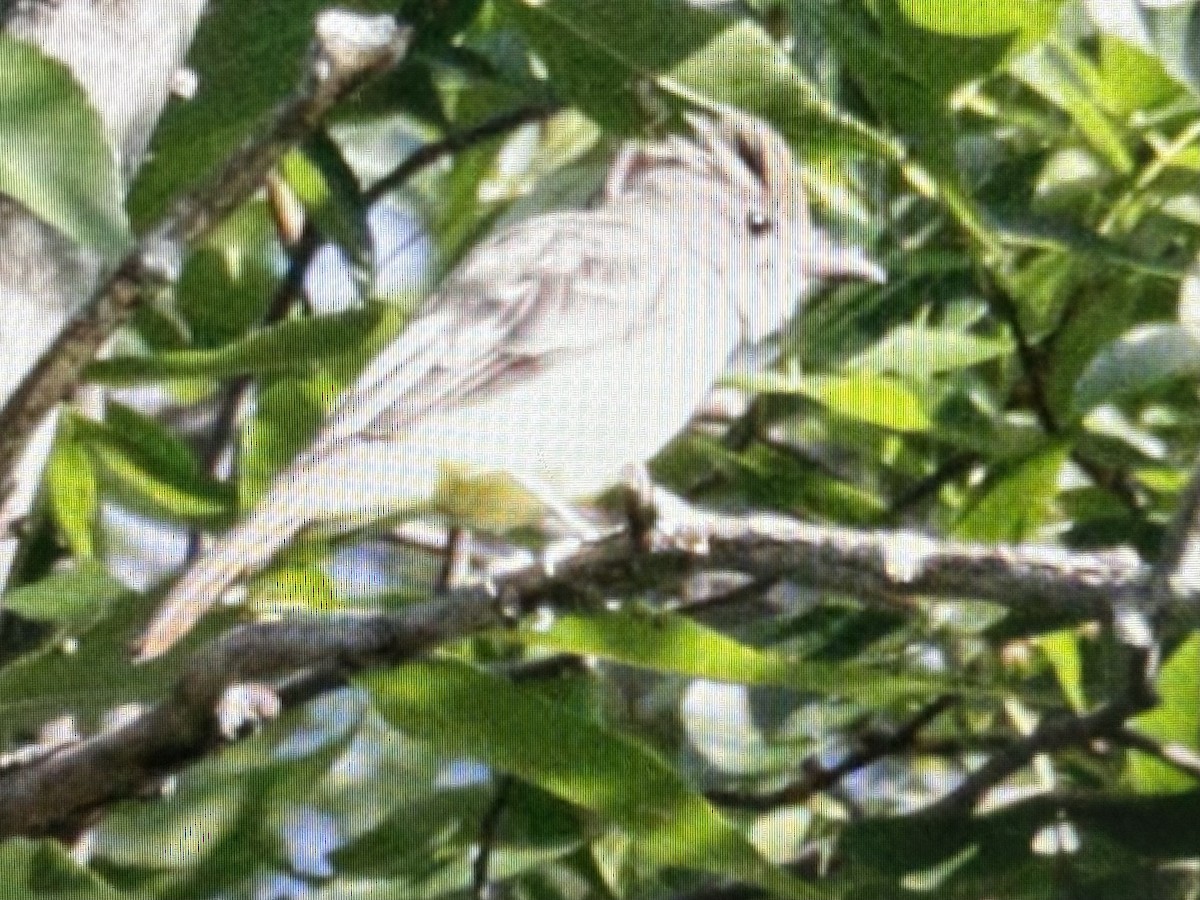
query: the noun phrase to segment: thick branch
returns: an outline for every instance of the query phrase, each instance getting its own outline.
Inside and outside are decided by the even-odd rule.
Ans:
[[[518,617],[545,607],[563,609],[648,585],[670,586],[704,568],[741,570],[764,581],[785,577],[843,594],[889,599],[907,595],[984,598],[1017,609],[1107,617],[1113,599],[1141,592],[1148,574],[1132,553],[1076,554],[1050,548],[1005,548],[941,542],[913,534],[823,528],[775,516],[718,516],[673,508],[671,526],[688,531],[688,541],[662,541],[651,551],[638,550],[625,534],[614,535],[557,559],[552,575],[542,563],[526,564],[496,579],[493,586],[468,586],[441,599],[388,614],[243,625],[193,655],[171,695],[131,724],[56,752],[0,777],[0,837],[60,833],[88,811],[119,799],[142,794],[153,780],[209,753],[224,740],[216,710],[229,687],[250,682],[300,684],[300,689],[280,692],[285,706],[305,700],[358,671],[401,663],[444,643],[510,624]],[[1095,731],[1083,722],[1063,733],[1043,734],[1036,746],[994,765],[1010,772],[1042,749],[1051,749]],[[1103,725],[1110,730],[1125,720],[1118,715]]]

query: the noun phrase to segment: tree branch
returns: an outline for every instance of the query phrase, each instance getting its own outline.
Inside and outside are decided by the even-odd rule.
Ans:
[[[622,532],[558,557],[552,574],[538,561],[514,567],[487,585],[467,585],[445,597],[396,612],[328,619],[317,618],[245,625],[230,631],[189,658],[170,696],[125,726],[55,751],[29,765],[0,775],[0,837],[68,833],[81,816],[115,800],[142,795],[158,778],[204,756],[226,741],[216,712],[229,688],[255,682],[283,683],[279,697],[286,708],[334,687],[355,672],[403,663],[441,644],[509,624],[541,608],[567,609],[594,604],[595,597],[657,586],[667,588],[704,569],[740,570],[765,583],[781,577],[846,595],[890,601],[905,596],[987,599],[1021,611],[1107,617],[1115,598],[1140,595],[1148,583],[1148,571],[1131,552],[1083,554],[1042,547],[996,547],[939,541],[905,532],[866,532],[816,526],[773,515],[725,516],[696,511],[675,499],[670,526],[687,531],[687,541],[659,540],[646,552]],[[1048,725],[1027,743],[998,758],[975,777],[976,785],[1020,768],[1033,755],[1121,725],[1134,708],[1127,704],[1101,712],[1099,726],[1086,719],[1066,726]]]
[[[399,28],[390,16],[366,17],[330,10],[316,17],[316,36],[304,77],[294,96],[279,108],[262,134],[233,155],[211,183],[178,201],[158,226],[145,235],[103,283],[86,306],[66,326],[0,410],[0,483],[8,478],[27,439],[45,416],[81,382],[82,372],[106,339],[133,314],[146,292],[175,279],[185,246],[206,234],[259,188],[266,176],[282,155],[315,129],[334,105],[367,77],[395,65],[407,46],[408,32]]]

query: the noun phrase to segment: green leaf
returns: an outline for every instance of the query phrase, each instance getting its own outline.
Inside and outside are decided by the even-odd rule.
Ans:
[[[902,432],[925,432],[933,426],[921,399],[902,382],[895,379],[868,374],[837,376],[778,375],[768,374],[732,379],[743,389],[767,393],[800,394],[820,403],[833,412],[848,419]]]
[[[1075,802],[1057,797],[1039,798],[986,815],[965,816],[920,814],[871,819],[850,826],[838,842],[846,865],[842,882],[851,897],[909,897],[966,898],[992,895],[998,884],[1004,885],[1000,897],[1049,898],[1055,895],[1043,889],[1069,866],[1077,886],[1087,885],[1095,897],[1143,897],[1138,883],[1111,890],[1105,879],[1123,878],[1140,856],[1161,861],[1187,855],[1195,844],[1191,826],[1197,813],[1197,793],[1168,798],[1086,798]],[[1080,846],[1072,853],[1035,852],[1034,847],[1050,830],[1065,826],[1082,838]]]
[[[54,573],[34,583],[12,590],[4,596],[3,607],[35,621],[51,622],[70,628],[82,628],[93,623],[103,616],[115,600],[128,593],[128,589],[106,572],[100,564],[93,561],[67,572]]]
[[[965,369],[1008,354],[1014,349],[1010,338],[984,337],[948,328],[941,328],[917,324],[905,324],[891,330],[883,340],[852,358],[846,364],[846,368],[876,374],[892,373],[904,377],[927,381],[933,375]]]
[[[98,721],[104,713],[129,702],[157,699],[171,683],[171,676],[190,652],[230,625],[232,614],[223,610],[211,612],[183,642],[179,651],[150,664],[134,665],[129,661],[128,645],[163,599],[159,593],[137,595],[91,565],[70,573],[57,573],[5,596],[4,604],[57,625],[53,638],[0,668],[0,721],[8,728],[35,728],[69,710],[86,722]]]
[[[671,70],[669,78],[706,97],[745,109],[774,123],[793,143],[814,146],[818,132],[837,132],[843,140],[857,141],[859,136],[847,128],[844,114],[830,106],[796,68],[789,57],[771,37],[758,26],[742,20],[725,28]],[[821,180],[822,172],[807,173],[806,185],[813,193],[834,194],[836,190]]]
[[[1200,633],[1193,633],[1175,650],[1163,665],[1156,682],[1156,690],[1160,700],[1155,708],[1134,718],[1130,724],[1133,729],[1165,745],[1179,744],[1194,752],[1200,748]],[[1196,779],[1160,760],[1138,751],[1130,751],[1125,776],[1128,782],[1140,793],[1171,793],[1196,788]]]
[[[33,841],[22,838],[12,838],[0,846],[0,869],[4,874],[5,900],[108,900],[120,900],[128,895],[118,890],[73,858],[68,848],[58,840]]]
[[[751,882],[785,897],[814,897],[820,894],[766,861],[741,832],[653,752],[629,738],[599,726],[595,721],[569,712],[533,692],[463,664],[442,660],[411,664],[393,672],[369,676],[360,680],[374,697],[380,713],[401,730],[431,742],[451,758],[466,755],[535,784],[547,792],[600,815],[639,840],[642,852],[659,862]]]
[[[45,476],[48,499],[53,516],[73,555],[79,558],[94,558],[97,552],[97,528],[99,516],[99,484],[93,464],[85,446],[76,441],[68,439],[57,444],[48,463]]]
[[[445,788],[403,804],[392,816],[335,850],[329,857],[339,874],[351,878],[390,878],[404,881],[406,898],[435,898],[467,891],[471,886],[475,823],[485,816],[493,793],[486,784],[475,784],[463,787]],[[496,883],[558,860],[585,846],[578,835],[579,825],[572,821],[571,833],[563,834],[559,828],[535,839],[506,837],[493,845],[497,855],[489,861],[489,880]]]
[[[228,517],[232,503],[232,491],[229,486],[209,476],[202,468],[188,445],[172,432],[152,419],[118,403],[111,403],[106,411],[104,424],[77,417],[71,425],[80,445],[86,447],[95,461],[107,488],[136,509],[178,520],[203,522]]]
[[[254,415],[243,425],[238,480],[238,490],[241,509],[248,510],[262,497],[278,472],[306,446],[324,418],[326,399],[331,390],[327,379],[300,379],[284,377],[259,392]]]
[[[651,670],[717,681],[760,686],[775,685],[842,698],[852,698],[870,706],[886,704],[900,698],[974,689],[961,680],[953,681],[933,676],[886,672],[842,663],[834,665],[755,648],[738,642],[687,617],[663,613],[608,613],[591,617],[557,616],[549,627],[525,626],[516,636],[528,646],[565,653],[596,657]]]
[[[497,0],[497,9],[524,34],[530,46],[549,71],[552,83],[563,96],[609,129],[626,134],[636,134],[655,112],[645,92],[658,90],[658,77],[665,74],[731,24],[730,20],[677,0],[551,0],[534,4],[518,0]]]
[[[912,12],[921,8],[919,1],[906,3],[901,0],[877,0],[876,6],[880,27],[885,38],[884,51],[903,61],[904,70],[937,96],[945,98],[963,83],[993,72],[1015,47],[1018,29],[1007,27],[996,30],[969,27],[988,24],[975,12],[984,4],[958,4],[958,15],[952,14],[943,19],[941,28],[931,25],[927,15],[913,16]]]
[[[1069,628],[1038,635],[1034,640],[1049,662],[1064,694],[1075,712],[1079,714],[1085,713],[1088,709],[1083,678],[1083,660],[1079,644],[1080,640],[1078,631]]]
[[[260,329],[245,337],[213,350],[191,350],[171,351],[143,356],[127,356],[97,361],[87,368],[87,377],[111,387],[174,379],[197,378],[223,379],[248,375],[298,374],[311,371],[316,363],[327,362],[333,357],[361,353],[365,346],[378,349],[380,337],[394,335],[406,317],[398,308],[384,304],[373,304],[363,309],[317,317],[296,319]]]
[[[253,200],[240,206],[189,254],[176,290],[175,307],[190,326],[193,344],[198,347],[212,347],[240,337],[251,327],[259,324],[279,284],[280,251],[275,224],[265,200]]]
[[[1061,46],[1053,48],[1039,48],[1019,58],[1012,66],[1013,74],[1033,90],[1060,108],[1071,117],[1089,144],[1119,173],[1126,174],[1133,170],[1134,163],[1121,132],[1098,103],[1095,96],[1095,86],[1089,78],[1088,64],[1078,55]]]
[[[189,53],[189,65],[198,73],[199,91],[188,102],[169,105],[156,130],[151,149],[134,184],[129,201],[132,218],[140,225],[156,220],[172,198],[187,188],[194,187],[223,161],[295,88],[304,64],[305,51],[311,41],[314,16],[328,5],[324,0],[257,0],[249,4],[235,0],[214,0],[208,4]],[[362,11],[395,12],[394,0],[358,0],[353,5]]]
[[[960,538],[979,541],[1016,543],[1033,538],[1048,519],[1057,490],[1061,470],[1068,457],[1070,448],[1063,445],[1054,445],[1012,464],[995,466],[991,475],[955,525],[953,533]]]
[[[340,147],[322,130],[306,141],[303,150],[292,150],[280,163],[280,173],[325,237],[337,243],[360,265],[369,266],[371,254],[371,240],[366,217],[367,210],[358,181],[344,159]]]
[[[1062,0],[1009,0],[1003,3],[969,2],[965,3],[954,0],[898,0],[899,5],[914,22],[924,28],[939,33],[973,37],[1020,34],[1024,43],[1037,40],[1055,26]]]
[[[1099,71],[1102,101],[1115,115],[1129,116],[1138,112],[1155,108],[1178,98],[1184,91],[1183,85],[1165,70],[1160,60],[1125,40],[1103,32],[1099,39],[1100,48]]]
[[[1076,383],[1073,404],[1076,411],[1082,413],[1102,403],[1145,392],[1172,380],[1195,378],[1200,372],[1200,333],[1186,326],[1172,325],[1142,325],[1136,327],[1097,353]]]
[[[127,248],[132,240],[123,207],[123,188],[113,152],[100,119],[82,88],[64,65],[41,54],[35,47],[0,33],[0,191],[14,198],[73,240],[113,258]]]

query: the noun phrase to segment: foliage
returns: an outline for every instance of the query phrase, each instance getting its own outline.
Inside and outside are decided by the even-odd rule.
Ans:
[[[760,397],[755,439],[737,450],[697,427],[656,461],[655,475],[703,504],[776,509],[817,523],[904,528],[960,539],[1134,548],[1153,561],[1199,442],[1200,298],[1200,88],[1172,49],[1193,39],[1194,5],[1040,0],[987,4],[916,0],[772,0],[690,5],[682,0],[458,0],[379,2],[350,5],[398,13],[418,26],[413,50],[397,71],[358,93],[322,135],[287,158],[275,187],[299,203],[356,274],[352,303],[324,313],[320,297],[272,311],[296,246],[280,238],[265,200],[250,202],[190,253],[173,297],[146,308],[89,376],[114,392],[103,421],[65,417],[46,480],[50,516],[6,615],[42,625],[35,646],[6,647],[0,670],[0,723],[12,743],[55,715],[74,713],[90,729],[115,705],[157,697],[174,664],[130,668],[124,643],[153,602],[113,579],[131,554],[146,573],[170,567],[153,535],[139,556],[113,518],[119,509],[179,530],[226,525],[305,439],[339,389],[403,323],[415,297],[386,291],[368,220],[373,184],[422,144],[526,105],[562,107],[543,121],[462,149],[382,197],[419,220],[432,271],[443,271],[495,223],[587,197],[621,137],[662,133],[697,99],[736,104],[771,119],[804,159],[809,191],[831,229],[872,249],[891,274],[887,286],[834,286],[799,314],[778,367],[729,382]],[[948,825],[918,810],[1040,719],[1093,708],[1118,691],[1128,652],[1101,623],[1010,615],[995,605],[917,600],[894,609],[784,584],[732,616],[685,619],[646,597],[445,647],[432,660],[366,676],[185,773],[170,799],[118,807],[99,824],[87,871],[50,844],[6,843],[19,897],[87,896],[468,896],[481,841],[488,845],[488,876],[516,898],[676,896],[726,878],[782,896],[926,897],[1185,896],[1194,891],[1199,785],[1179,769],[1125,746],[1080,746],[1046,755],[992,793],[993,808]],[[193,54],[202,90],[168,112],[128,206],[143,227],[241,141],[288,90],[317,3],[220,1],[205,20]],[[250,586],[253,611],[374,610],[427,598],[426,562],[381,547],[358,556],[302,547]],[[124,229],[104,167],[6,149],[0,183],[77,239],[112,246]],[[1133,723],[1148,737],[1200,752],[1198,642],[1183,631],[1169,634],[1158,707]],[[947,690],[963,697],[895,754],[852,773],[831,789],[762,809],[721,799],[769,794],[894,730]],[[0,93],[53,99],[81,133],[71,146],[98,146],[60,71],[2,42],[0,67],[23,74]],[[137,404],[152,394],[159,409],[220,409],[239,398],[232,472],[212,448]],[[545,679],[510,673],[558,652],[593,661]],[[6,115],[6,148],[24,120]]]

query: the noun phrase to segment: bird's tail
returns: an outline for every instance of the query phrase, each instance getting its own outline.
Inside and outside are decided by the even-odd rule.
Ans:
[[[215,544],[191,565],[171,588],[146,629],[134,643],[134,661],[145,662],[164,654],[193,627],[200,617],[219,601],[222,595],[240,578],[261,568],[308,523],[285,485],[281,491],[276,487],[246,519],[221,536]]]

